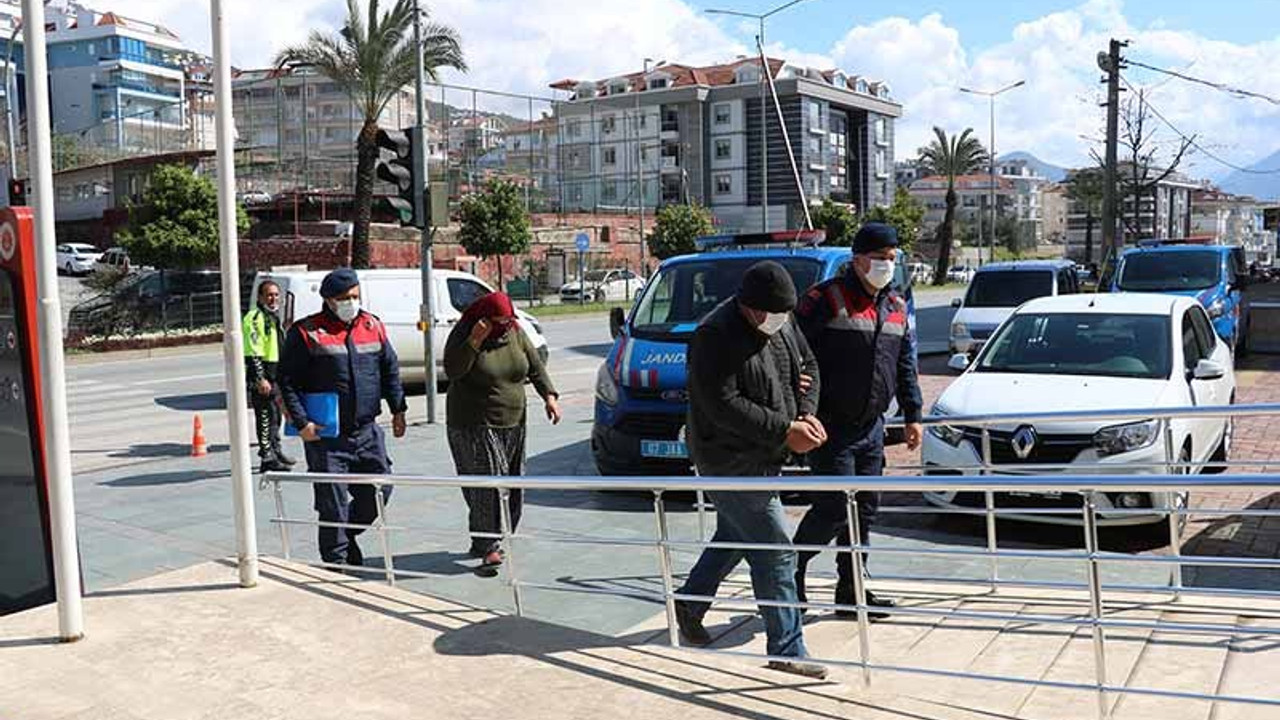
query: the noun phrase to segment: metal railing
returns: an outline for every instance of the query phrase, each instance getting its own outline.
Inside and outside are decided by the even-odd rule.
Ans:
[[[431,578],[434,574],[395,567],[391,534],[431,528],[389,523],[382,488],[488,488],[499,493],[501,529],[498,533],[470,533],[473,537],[499,539],[506,550],[507,578],[517,615],[523,615],[525,589],[620,596],[663,603],[671,646],[681,646],[674,603],[685,600],[748,609],[770,606],[857,612],[858,659],[810,658],[811,662],[861,669],[864,683],[870,683],[874,672],[892,672],[1095,692],[1099,718],[1111,718],[1113,694],[1280,706],[1280,698],[1179,691],[1114,683],[1107,670],[1107,631],[1120,629],[1252,637],[1279,634],[1280,628],[1231,623],[1149,621],[1109,618],[1104,591],[1182,594],[1181,567],[1280,568],[1280,559],[1180,554],[1181,520],[1191,515],[1241,515],[1280,518],[1280,509],[1193,509],[1181,503],[1158,509],[1100,509],[1100,499],[1109,493],[1158,493],[1172,497],[1187,492],[1280,490],[1280,474],[1225,474],[1209,477],[1175,473],[1207,465],[1180,460],[1166,451],[1166,462],[1091,466],[1101,474],[1079,474],[1079,464],[1012,466],[991,463],[990,430],[994,425],[1145,419],[1197,418],[1280,417],[1280,404],[940,417],[925,418],[925,425],[962,425],[983,427],[980,460],[969,475],[856,477],[493,477],[397,476],[267,473],[262,486],[273,491],[276,513],[270,522],[278,527],[284,559],[292,559],[290,527],[332,527],[375,531],[382,548],[384,579],[393,586],[399,578]],[[1052,587],[1087,591],[1089,610],[1082,617],[915,607],[874,608],[892,615],[981,621],[1038,623],[1090,630],[1094,657],[1093,684],[900,665],[874,660],[865,595],[865,555],[874,554],[990,559],[989,582],[993,592],[1004,586]],[[984,494],[985,508],[897,507],[898,512],[979,515],[986,518],[987,546],[982,549],[854,544],[829,546],[707,541],[705,492],[748,492],[843,492],[851,538],[860,538],[858,493],[959,491]],[[800,551],[835,551],[852,553],[855,603],[792,602],[688,595],[676,592],[672,549],[772,550],[780,547]],[[652,539],[519,533],[511,523],[510,492],[515,489],[558,491],[636,491],[652,493],[654,529]],[[519,569],[524,559],[517,543],[539,543],[648,548],[654,551],[662,582],[661,593],[630,588],[615,590],[522,580]],[[1068,508],[1003,508],[995,506],[996,493],[1070,493],[1079,495],[1083,550],[1072,552],[999,548],[995,522],[999,516],[1065,515]],[[286,484],[342,483],[374,486],[378,516],[368,525],[290,518],[284,509]],[[1172,556],[1141,556],[1102,550],[1099,543],[1099,515],[1168,515]],[[999,578],[1000,558],[1081,563],[1086,571],[1084,582],[1015,581]],[[698,494],[699,538],[687,540],[671,537],[665,496],[678,492]],[[1167,586],[1102,581],[1101,566],[1164,562],[1173,569]],[[1280,596],[1274,591],[1198,588],[1196,592],[1261,597]],[[973,583],[952,578],[875,575],[876,580]],[[740,651],[690,649],[767,660],[795,660]],[[348,566],[320,561],[311,565],[349,571]],[[1148,471],[1154,468],[1159,474],[1121,474],[1126,470]],[[1246,466],[1263,468],[1264,462],[1249,462]],[[1208,466],[1243,465],[1229,461]]]

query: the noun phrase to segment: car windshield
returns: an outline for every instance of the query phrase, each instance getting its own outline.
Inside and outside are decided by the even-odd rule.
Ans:
[[[1221,276],[1221,254],[1211,251],[1181,251],[1177,252],[1140,252],[1124,257],[1118,284],[1121,290],[1130,291],[1163,292],[1207,289],[1217,285]]]
[[[1170,375],[1172,358],[1169,320],[1166,316],[1148,315],[1053,314],[1027,313],[1014,316],[990,342],[978,361],[976,372],[1121,377],[1126,378],[1167,379]]]
[[[973,308],[1015,308],[1032,299],[1052,295],[1053,272],[1046,270],[1016,270],[1014,271],[994,271],[977,273],[971,283],[963,305]]]
[[[93,253],[97,251],[93,246],[82,244],[71,244],[66,247],[69,252],[78,253]]]
[[[637,337],[660,339],[691,334],[700,320],[720,303],[736,293],[742,277],[749,268],[759,262],[760,258],[727,258],[722,256],[668,266],[650,281],[633,317],[633,334]],[[785,257],[773,259],[787,270],[800,293],[818,282],[823,263],[813,258]]]

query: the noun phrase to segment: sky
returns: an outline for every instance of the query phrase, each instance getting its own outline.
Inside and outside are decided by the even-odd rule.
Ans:
[[[835,68],[887,82],[904,113],[897,127],[897,159],[913,157],[937,125],[950,133],[971,127],[988,144],[988,101],[958,91],[961,86],[992,90],[1022,79],[1027,84],[1000,97],[996,104],[997,151],[1026,150],[1051,163],[1071,167],[1088,164],[1104,123],[1096,55],[1112,37],[1130,40],[1127,58],[1280,98],[1280,27],[1277,0],[947,0],[897,0],[892,4],[845,0],[806,0],[767,20],[766,47],[771,56],[822,69]],[[705,10],[719,8],[758,13],[780,4],[780,0],[423,0],[435,21],[454,26],[462,36],[470,72],[446,74],[447,82],[549,98],[549,83],[566,77],[600,79],[638,69],[645,57],[689,64],[723,61],[752,51],[757,21],[709,14]],[[1249,165],[1280,150],[1280,102],[1241,98],[1133,67],[1124,76],[1179,133],[1194,136],[1203,149],[1234,165]],[[224,0],[231,34],[233,62],[239,67],[265,66],[282,46],[303,41],[312,30],[334,31],[347,12],[344,0]],[[122,1],[124,14],[165,23],[196,49],[209,51],[209,22],[205,3],[192,0],[85,0],[101,11]],[[1194,152],[1183,167],[1193,177],[1220,178],[1232,170],[1203,152]],[[1179,135],[1159,120],[1158,148],[1174,146]],[[504,101],[493,108],[522,113],[525,103]],[[451,105],[469,104],[469,92],[449,95]]]

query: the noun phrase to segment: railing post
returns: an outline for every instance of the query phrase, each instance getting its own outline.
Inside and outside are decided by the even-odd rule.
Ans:
[[[702,489],[698,489],[695,494],[695,498],[697,514],[699,541],[707,541],[707,533],[706,502],[705,493]]]
[[[1176,512],[1178,495],[1177,491],[1170,491],[1166,499],[1170,512],[1168,516],[1170,547],[1171,554],[1175,561],[1171,565],[1170,584],[1174,591],[1174,599],[1178,599],[1182,586],[1182,563],[1176,561],[1181,555],[1180,541],[1182,516]],[[1189,468],[1175,467],[1178,461],[1172,425],[1172,419],[1165,419],[1164,424],[1164,439],[1166,462],[1166,474],[1171,476],[1177,474],[1182,475],[1189,474]]]
[[[273,492],[280,535],[282,546],[282,556],[287,561],[291,559],[290,540],[288,525],[285,517],[283,491],[281,482],[277,480],[273,480]]]
[[[1107,720],[1111,717],[1106,688],[1107,682],[1107,673],[1104,631],[1101,622],[1103,615],[1103,604],[1098,553],[1098,539],[1096,509],[1096,491],[1086,491],[1084,495],[1083,509],[1085,542],[1086,546],[1092,640],[1094,649],[1099,719]]]
[[[670,643],[672,647],[680,647],[679,633],[676,618],[673,575],[669,544],[669,533],[662,490],[654,490],[654,509],[656,536],[656,546],[662,583]]]
[[[381,484],[374,484],[375,500],[377,511],[376,527],[378,531],[384,562],[384,569],[388,585],[395,586],[395,572],[386,523],[386,504]]]
[[[858,625],[860,658],[864,686],[871,685],[869,625],[867,613],[867,601],[861,545],[861,535],[856,496],[856,491],[846,490],[846,514],[853,546],[858,549],[851,550],[853,569],[853,579]]]
[[[987,537],[987,549],[990,556],[990,578],[991,589],[993,593],[998,590],[999,578],[999,560],[996,554],[998,550],[997,529],[997,518],[995,510],[995,504],[994,491],[987,489],[984,493],[986,531]],[[992,460],[990,428],[985,425],[982,429],[981,443],[982,447],[982,476],[989,476]]]
[[[521,590],[519,582],[512,538],[513,531],[510,507],[510,488],[499,488],[500,506],[500,517],[502,537],[502,545],[506,551],[506,557],[505,561],[508,573],[508,581],[511,586],[516,613],[517,617],[523,617],[523,607]]]

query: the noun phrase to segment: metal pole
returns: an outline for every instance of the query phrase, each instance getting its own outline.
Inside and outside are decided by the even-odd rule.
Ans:
[[[995,93],[989,97],[990,117],[989,177],[989,188],[988,196],[990,209],[989,237],[987,258],[989,262],[994,261],[994,252],[996,241],[996,228],[997,214],[995,204],[996,200],[995,181],[996,183],[995,166],[996,155],[995,144],[995,134],[994,111]]]
[[[383,555],[385,576],[389,585],[395,586],[395,572],[386,523],[386,504],[381,484],[374,485],[377,514],[376,521],[380,544]]]
[[[511,536],[514,531],[510,506],[510,488],[501,488],[499,492],[500,502],[500,517],[502,537],[502,543],[506,550],[505,562],[507,567],[509,582],[512,588],[513,598],[517,617],[523,617],[523,606],[521,590],[518,577],[513,542]]]
[[[990,554],[990,578],[991,588],[994,593],[998,589],[999,571],[999,559],[996,553],[998,548],[997,535],[997,517],[995,511],[994,491],[988,490],[984,492],[984,498],[986,514],[987,549]],[[982,430],[982,475],[989,475],[991,464],[991,443],[990,430],[985,426]]]
[[[434,313],[434,297],[432,275],[433,256],[432,223],[428,153],[427,149],[429,138],[427,119],[424,57],[421,36],[422,14],[418,0],[414,0],[414,7],[415,77],[416,123],[419,129],[419,142],[415,143],[416,153],[414,160],[417,172],[423,183],[422,192],[415,194],[416,215],[423,220],[420,243],[420,255],[422,303],[420,309],[420,321],[423,334],[427,424],[435,424],[437,420],[437,380],[433,337],[435,320]]]
[[[765,75],[768,71],[767,60],[763,51],[765,39],[765,25],[764,18],[760,16],[758,42],[761,48],[762,63],[760,81],[760,92],[761,150],[761,170],[762,184],[761,188],[762,222],[761,232],[768,232],[768,161],[767,138],[767,121]]]
[[[1116,230],[1118,210],[1117,186],[1118,138],[1118,112],[1119,108],[1121,47],[1127,44],[1113,38],[1109,44],[1107,67],[1102,69],[1108,74],[1107,85],[1106,142],[1105,147],[1103,215],[1103,243],[1111,251],[1115,251],[1123,247],[1123,235],[1117,236]]]
[[[801,205],[804,215],[807,230],[813,230],[814,226],[794,152],[793,151],[785,121],[774,84],[771,77],[768,77],[768,86],[780,126],[780,130],[793,174],[793,178],[801,201]],[[764,52],[763,44],[759,44],[759,51],[762,64],[767,66],[767,59]]]
[[[862,666],[862,675],[864,686],[871,685],[871,672],[870,668],[871,656],[867,610],[867,600],[864,575],[864,566],[862,550],[852,550],[854,592],[857,607],[860,659]],[[856,491],[846,491],[846,517],[853,545],[860,547],[862,543],[856,495]]]
[[[288,524],[285,520],[284,500],[282,486],[279,481],[273,481],[273,492],[282,548],[282,555],[285,560],[291,560],[291,547]]]
[[[1177,493],[1169,492],[1167,498],[1170,511],[1168,518],[1170,547],[1171,555],[1175,558],[1179,558],[1181,554],[1180,541],[1180,524],[1182,517],[1174,511],[1177,507]],[[1175,448],[1175,443],[1171,420],[1165,420],[1164,438],[1166,461],[1166,474],[1189,472],[1189,468],[1185,470],[1180,467],[1175,468],[1175,464],[1178,460]],[[1171,572],[1170,583],[1174,590],[1174,597],[1177,598],[1183,586],[1182,575],[1182,565],[1179,561],[1171,565]]]
[[[1096,513],[1096,492],[1089,491],[1084,494],[1084,528],[1088,568],[1088,582],[1090,597],[1090,618],[1092,622],[1092,638],[1095,658],[1095,671],[1099,717],[1106,720],[1110,717],[1110,712],[1106,689],[1107,681],[1107,674],[1104,630],[1100,623],[1103,616],[1103,604],[1098,556],[1098,543]]]
[[[699,536],[699,540],[705,541],[707,538],[707,523],[705,491],[700,489],[695,492],[695,501],[697,505],[697,516]]]
[[[39,299],[38,317],[40,371],[43,379],[42,398],[46,421],[46,455],[51,538],[59,622],[59,638],[67,643],[79,640],[84,634],[81,588],[70,452],[63,344],[63,323],[56,264],[53,177],[44,5],[40,0],[23,0],[27,96],[29,100],[28,147],[31,188],[34,192],[35,250]]]
[[[234,146],[234,126],[232,111],[230,51],[222,0],[211,0],[212,29],[215,66],[216,143],[222,303],[224,334],[223,344],[230,442],[233,500],[235,516],[239,580],[242,587],[254,587],[258,579],[258,557],[250,458],[248,452],[250,434],[245,409],[248,405],[241,320],[239,312],[240,288],[235,187]]]
[[[302,145],[302,156],[301,160],[302,174],[302,185],[303,189],[309,189],[309,131],[307,94],[308,84],[307,72],[302,72],[302,81],[300,101]]]
[[[10,179],[17,179],[15,114],[14,110],[17,92],[16,73],[13,58],[13,51],[18,33],[22,30],[22,24],[15,21],[15,26],[10,34],[7,52],[5,89],[6,97],[6,142]]]
[[[644,232],[643,161],[643,134],[641,120],[642,111],[640,102],[639,91],[637,91],[635,105],[636,111],[635,126],[636,124],[638,201],[638,219],[640,248],[639,253],[641,274],[644,275],[646,250]],[[644,72],[642,81],[647,89],[647,80],[649,60],[647,58],[644,63]]]
[[[668,542],[669,534],[662,491],[658,490],[654,492],[654,510],[657,540],[656,547],[658,552],[660,573],[663,586],[664,602],[668,628],[669,640],[672,647],[681,647],[675,609],[674,586],[672,566]]]

